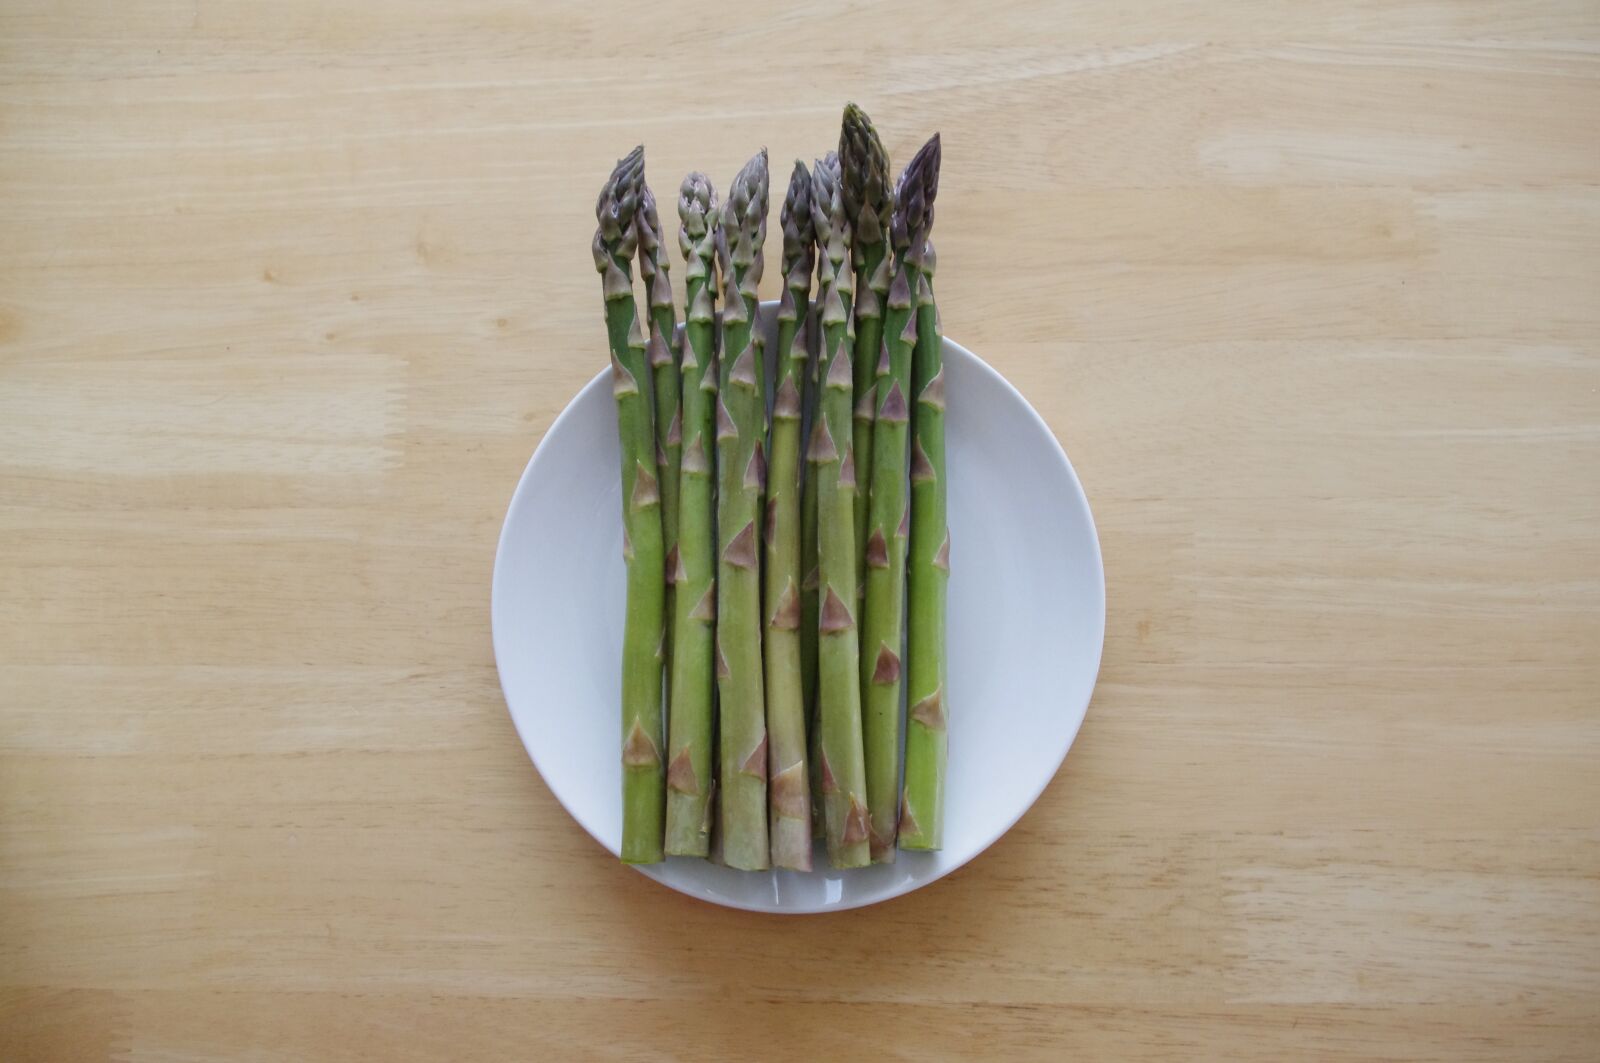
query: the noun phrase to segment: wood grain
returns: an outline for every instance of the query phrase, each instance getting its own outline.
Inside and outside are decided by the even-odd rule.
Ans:
[[[11,2],[0,13],[0,1051],[4,1060],[679,1058],[1099,1059],[1594,1060],[1600,1040],[1600,771],[1600,8],[1590,0],[1357,0],[1326,12],[1283,0],[951,4],[926,1],[687,9],[658,3]],[[563,814],[526,761],[497,692],[486,605],[495,535],[514,479],[556,412],[603,361],[598,289],[588,258],[594,191],[615,156],[644,140],[658,187],[697,167],[721,184],[762,143],[780,160],[825,150],[847,97],[872,111],[897,157],[942,130],[941,301],[946,328],[1021,386],[1064,442],[1091,494],[1106,556],[1110,613],[1102,679],[1079,743],[1035,810],[990,853],[935,887],[872,910],[792,921],[710,909],[618,868]]]

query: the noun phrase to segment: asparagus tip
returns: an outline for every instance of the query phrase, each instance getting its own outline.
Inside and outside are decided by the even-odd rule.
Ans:
[[[596,204],[597,231],[595,241],[596,267],[604,273],[608,256],[632,257],[635,214],[639,205],[644,175],[643,145],[639,145],[617,162],[602,188]]]
[[[933,205],[937,192],[942,157],[940,135],[936,132],[917,152],[902,172],[895,189],[895,207],[891,225],[891,239],[897,251],[904,252],[914,244],[919,247],[927,241],[927,235],[933,220]]]
[[[691,239],[697,239],[705,235],[717,203],[714,187],[706,175],[697,170],[687,174],[680,185],[678,210],[683,233]],[[690,253],[685,249],[686,256]]]
[[[838,153],[841,168],[844,203],[858,238],[867,243],[875,243],[880,239],[879,228],[887,222],[892,208],[888,154],[869,116],[853,102],[845,107],[841,129]]]

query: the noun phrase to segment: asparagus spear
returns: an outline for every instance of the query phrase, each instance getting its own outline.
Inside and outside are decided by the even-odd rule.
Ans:
[[[942,331],[931,285],[936,263],[932,241],[926,241],[921,249],[923,280],[918,289],[917,343],[913,361],[913,393],[916,397],[911,460],[911,503],[912,521],[908,568],[908,616],[907,721],[904,786],[899,827],[900,847],[910,850],[936,850],[942,847],[944,779],[947,754],[946,707],[947,702],[946,601],[949,567],[949,537],[946,512],[947,490],[944,425],[945,383],[942,360]]]
[[[603,187],[596,205],[598,226],[593,244],[594,262],[602,280],[620,442],[625,556],[627,563],[627,602],[622,666],[623,862],[650,863],[662,859],[664,788],[662,760],[662,647],[665,579],[663,533],[645,341],[640,329],[630,273],[637,240],[634,221],[643,179],[643,148],[637,147],[619,162]]]
[[[664,600],[666,624],[662,654],[670,686],[673,641],[675,628],[674,587],[679,529],[678,511],[681,441],[678,355],[673,350],[676,326],[665,232],[660,223],[655,198],[647,184],[642,185],[637,216],[640,273],[646,293],[649,312],[647,358],[653,377],[654,419],[667,583]]]
[[[681,185],[678,207],[680,219],[679,245],[686,263],[686,317],[682,347],[682,451],[677,552],[674,574],[676,596],[670,677],[669,762],[667,773],[666,852],[673,855],[706,856],[709,850],[713,782],[712,749],[716,542],[713,464],[715,454],[714,425],[718,380],[714,345],[715,231],[719,218],[714,190],[705,175],[691,172]]]
[[[802,479],[801,504],[801,623],[800,630],[802,694],[806,713],[812,832],[814,838],[823,838],[825,833],[818,776],[817,738],[819,733],[817,687],[818,613],[818,575],[817,478],[809,468]],[[809,431],[818,416],[818,397],[820,386],[818,371],[820,359],[816,350],[810,349],[807,355],[803,401],[802,433]],[[805,337],[820,339],[820,322],[813,324],[809,319]],[[820,298],[826,255],[821,255],[818,267],[818,293]],[[813,228],[818,207],[812,202]],[[821,346],[808,342],[809,349]]]
[[[889,286],[892,263],[885,237],[892,207],[888,155],[869,117],[852,102],[844,110],[839,150],[845,206],[852,229],[855,305],[853,440],[860,465],[857,471],[859,481],[854,513],[858,599],[864,591],[868,504],[870,484],[874,406],[883,398],[875,393],[875,376],[884,334],[883,305]]]
[[[801,679],[800,436],[806,357],[804,323],[808,312],[812,264],[815,258],[810,202],[810,174],[804,163],[797,160],[781,211],[784,288],[777,315],[777,343],[767,486],[764,581],[765,667],[770,777],[770,831],[772,863],[777,867],[809,871],[812,865],[811,816],[806,744],[805,709]]]
[[[846,261],[851,230],[844,206],[838,156],[831,153],[813,169],[813,215],[818,243],[824,250],[820,273],[821,324],[823,331],[818,412],[808,446],[809,469],[817,484],[819,585],[817,790],[823,794],[825,830],[830,861],[837,868],[865,866],[869,861],[867,816],[858,670],[856,569],[853,509],[856,491],[851,421],[851,275]]]
[[[716,436],[719,492],[717,503],[718,539],[716,665],[720,695],[720,798],[724,859],[729,866],[753,871],[769,867],[767,808],[768,751],[764,706],[758,542],[766,467],[763,439],[766,423],[763,339],[753,330],[768,205],[767,155],[764,149],[741,170],[730,189],[716,243],[724,288],[724,347],[720,370]]]
[[[922,250],[927,242],[940,164],[940,141],[937,134],[917,152],[899,179],[895,195],[896,205],[890,229],[896,263],[887,299],[885,357],[879,362],[877,384],[878,403],[873,432],[873,470],[870,490],[862,647],[863,723],[873,862],[893,862],[897,827],[901,746],[900,707],[907,540],[911,521],[907,488],[907,438],[911,361],[917,338],[915,295],[922,284]]]

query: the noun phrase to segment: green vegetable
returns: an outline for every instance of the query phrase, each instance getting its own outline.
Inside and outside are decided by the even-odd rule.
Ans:
[[[875,392],[875,379],[881,360],[884,333],[883,310],[893,265],[886,238],[892,206],[888,155],[869,117],[852,102],[845,107],[838,152],[845,209],[852,229],[855,306],[855,334],[853,358],[853,441],[858,463],[858,492],[854,513],[857,565],[857,596],[864,594],[868,504],[870,487],[875,410],[883,398]]]
[[[674,586],[679,528],[678,512],[681,440],[678,355],[674,351],[676,323],[665,234],[657,214],[656,201],[647,183],[642,185],[636,220],[638,230],[639,266],[649,308],[647,358],[653,377],[654,419],[666,569],[664,663],[670,684],[674,630]]]
[[[758,542],[766,476],[764,358],[762,337],[752,329],[762,268],[768,197],[767,155],[763,149],[736,176],[724,208],[717,245],[724,289],[723,340],[716,433],[718,476],[718,538],[716,668],[720,696],[719,741],[722,854],[728,866],[749,870],[766,869],[770,862],[767,808],[768,751],[764,701]]]
[[[948,681],[946,635],[947,587],[950,569],[945,448],[945,381],[942,359],[942,332],[932,288],[936,257],[930,240],[922,249],[923,281],[918,290],[917,344],[913,362],[913,440],[911,462],[911,534],[909,552],[907,715],[904,786],[899,825],[899,845],[907,850],[935,850],[942,847],[947,736]]]
[[[815,255],[810,202],[811,179],[806,166],[797,160],[781,212],[784,288],[777,316],[777,348],[768,467],[765,536],[765,670],[770,772],[770,830],[772,863],[777,867],[809,871],[812,865],[811,817],[802,672],[801,621],[801,482],[800,439],[806,356],[803,328],[809,305],[811,270]]]
[[[669,761],[667,776],[666,852],[672,855],[706,856],[709,850],[713,784],[712,745],[714,689],[713,680],[716,603],[715,577],[716,567],[714,468],[715,448],[714,429],[718,382],[715,352],[715,232],[719,220],[715,192],[706,176],[691,172],[681,185],[678,207],[681,224],[678,242],[686,263],[686,316],[681,363],[682,454],[676,563],[671,574],[676,593],[670,678]]]
[[[907,542],[911,525],[907,483],[907,442],[912,355],[917,341],[915,294],[922,282],[921,249],[926,245],[940,166],[940,141],[936,134],[911,160],[897,183],[891,233],[895,266],[887,300],[885,353],[878,370],[872,481],[869,508],[862,649],[863,723],[873,862],[894,861],[902,747],[900,722]]]
[[[819,587],[817,788],[823,796],[825,831],[830,861],[835,868],[862,867],[870,861],[859,685],[854,512],[856,485],[851,424],[852,390],[850,318],[851,278],[846,262],[851,231],[843,206],[838,157],[831,154],[813,169],[813,215],[819,245],[825,249],[819,295],[823,335],[818,410],[806,455],[817,484]]]
[[[641,146],[619,162],[601,191],[596,208],[598,226],[592,247],[597,271],[601,274],[619,430],[624,521],[624,553],[627,563],[627,601],[622,670],[623,862],[653,863],[663,855],[664,777],[662,762],[662,643],[664,636],[664,545],[652,410],[648,393],[649,370],[632,287],[631,268],[637,241],[634,222],[643,180],[643,150]]]

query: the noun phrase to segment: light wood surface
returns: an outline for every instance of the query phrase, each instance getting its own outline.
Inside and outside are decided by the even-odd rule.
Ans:
[[[1600,13],[1594,0],[1267,2],[759,4],[8,1],[0,30],[0,1060],[618,1059],[1595,1060],[1600,1054]],[[599,289],[589,256],[593,195],[615,156],[644,140],[658,190],[701,167],[721,186],[760,144],[780,162],[829,147],[846,98],[869,108],[897,158],[942,129],[941,302],[946,328],[1018,384],[1062,439],[1088,488],[1105,550],[1110,614],[1101,681],[1078,745],[1036,808],[995,848],[944,883],[875,909],[794,921],[719,910],[674,895],[609,860],[545,791],[511,730],[491,661],[487,597],[495,535],[516,476],[557,411],[604,360]]]

